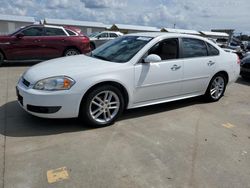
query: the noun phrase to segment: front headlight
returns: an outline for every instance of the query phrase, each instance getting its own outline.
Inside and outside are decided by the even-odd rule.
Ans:
[[[67,90],[71,88],[75,83],[75,81],[73,79],[66,76],[59,76],[57,77],[53,77],[44,79],[39,81],[35,84],[33,88],[39,90],[55,91],[58,90]]]

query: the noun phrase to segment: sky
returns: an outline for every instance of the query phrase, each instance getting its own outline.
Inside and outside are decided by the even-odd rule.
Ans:
[[[0,0],[0,14],[6,14],[28,16],[34,17],[38,20],[45,18],[70,19],[86,21],[95,21],[102,22],[106,24],[112,24],[117,23],[121,24],[140,25],[153,26],[161,28],[166,27],[174,28],[173,27],[184,29],[203,30],[220,29],[236,29],[236,34],[241,32],[250,35],[250,5],[249,0]]]

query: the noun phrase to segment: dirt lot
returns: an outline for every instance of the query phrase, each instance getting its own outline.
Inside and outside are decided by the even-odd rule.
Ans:
[[[117,123],[109,127],[97,129],[90,129],[74,119],[60,120],[52,120],[36,118],[23,111],[17,103],[15,93],[15,85],[19,77],[29,66],[14,66],[0,67],[0,188],[44,188],[48,187],[111,188],[140,188],[194,187],[211,188],[250,187],[250,83],[239,78],[236,83],[228,87],[224,97],[218,103],[205,103],[199,98],[190,99],[126,111]],[[65,167],[54,171],[49,170]]]

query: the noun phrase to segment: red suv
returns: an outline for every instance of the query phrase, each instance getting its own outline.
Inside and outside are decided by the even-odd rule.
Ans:
[[[84,54],[90,52],[90,43],[89,38],[83,35],[79,29],[71,27],[67,27],[44,25],[29,25],[31,26],[22,27],[17,31],[9,35],[5,36],[0,36],[0,65],[5,62],[40,61],[63,56],[67,56],[80,54]]]

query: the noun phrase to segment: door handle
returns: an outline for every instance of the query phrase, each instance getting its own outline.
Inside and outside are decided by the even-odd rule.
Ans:
[[[175,64],[175,66],[174,64],[171,68],[172,71],[175,71],[181,68],[181,66],[179,66]]]
[[[38,39],[36,40],[33,41],[35,42],[40,42],[42,40]]]
[[[211,61],[210,60],[207,64],[209,65],[207,66],[211,66],[215,64],[215,62]]]

